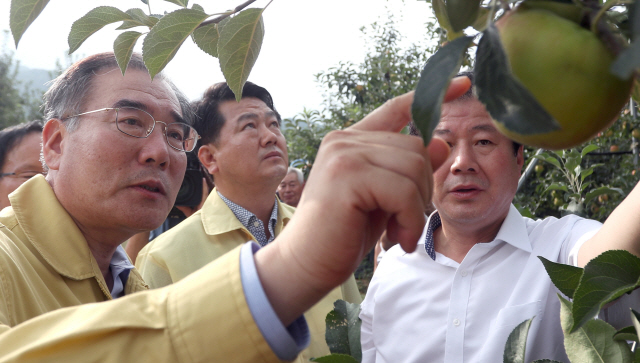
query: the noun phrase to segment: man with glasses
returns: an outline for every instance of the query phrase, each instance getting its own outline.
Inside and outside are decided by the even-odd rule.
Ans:
[[[33,176],[43,173],[43,168],[40,160],[42,122],[38,121],[33,121],[10,127],[0,131],[0,210],[10,205],[8,195]]]
[[[123,77],[112,52],[91,56],[74,64],[56,80],[45,96],[46,124],[43,131],[43,158],[49,168],[46,178],[38,175],[28,181],[10,196],[11,206],[0,211],[0,362],[274,362],[293,359],[308,343],[308,329],[301,315],[329,292],[349,278],[363,256],[371,249],[383,230],[411,252],[426,220],[422,212],[431,195],[431,165],[437,168],[447,156],[447,145],[438,139],[426,149],[418,139],[397,133],[410,120],[411,93],[391,101],[349,129],[327,135],[323,143],[296,214],[276,240],[258,251],[255,243],[244,244],[171,286],[149,291],[118,245],[137,232],[153,229],[162,223],[173,204],[186,168],[186,154],[196,136],[190,129],[191,115],[187,100],[160,74],[151,80],[140,55],[134,54]],[[468,82],[453,81],[447,98],[455,98],[469,87]],[[125,108],[135,108],[137,117],[122,118]],[[398,185],[392,192],[385,185]],[[341,183],[332,183],[338,175]],[[175,122],[184,132],[176,131]]]

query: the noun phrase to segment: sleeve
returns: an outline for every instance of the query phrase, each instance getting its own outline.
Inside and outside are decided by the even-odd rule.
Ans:
[[[144,280],[149,286],[151,289],[155,289],[167,286],[173,284],[171,276],[165,264],[155,258],[150,252],[153,242],[149,242],[139,253],[136,259],[135,267],[139,272]]]
[[[241,281],[240,264],[240,247],[209,264],[181,281],[165,288],[142,292],[111,301],[60,309],[40,316],[13,327],[0,324],[0,362],[81,362],[90,357],[94,360],[107,363],[116,362],[156,363],[163,362],[279,362],[255,323],[247,305]]]
[[[594,220],[580,218],[573,216],[565,217],[562,219],[569,218],[577,218],[577,219],[570,229],[563,245],[559,262],[564,264],[568,264],[576,267],[578,263],[578,253],[583,244],[588,240],[593,237],[602,226],[602,223]]]
[[[376,359],[376,349],[374,343],[372,330],[374,297],[375,293],[375,286],[370,285],[366,296],[361,305],[361,311],[359,316],[362,322],[361,327],[361,335],[362,363],[374,363]],[[374,282],[372,279],[372,285]]]

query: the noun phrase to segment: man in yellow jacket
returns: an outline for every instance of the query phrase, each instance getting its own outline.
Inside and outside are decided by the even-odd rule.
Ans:
[[[216,186],[203,205],[202,209],[175,227],[153,240],[138,255],[135,265],[151,288],[163,287],[178,281],[235,248],[249,241],[255,241],[264,246],[273,241],[290,220],[295,209],[281,202],[275,195],[278,185],[286,174],[288,165],[286,141],[281,131],[281,117],[275,109],[271,95],[266,89],[250,82],[245,83],[241,101],[237,102],[231,90],[225,82],[211,86],[200,101],[196,102],[194,127],[202,138],[198,154],[202,164],[213,176]],[[335,300],[341,299],[360,304],[361,298],[353,275],[340,287],[333,290],[305,314],[311,335],[310,345],[298,357],[299,362],[306,362],[312,358],[330,354],[325,338],[325,316],[333,309]]]
[[[254,243],[244,244],[169,287],[148,291],[118,246],[134,234],[161,225],[173,204],[187,164],[184,152],[193,148],[197,136],[189,127],[190,114],[187,102],[167,80],[158,75],[151,80],[139,54],[134,54],[123,77],[112,52],[87,57],[68,68],[55,82],[45,96],[46,124],[43,131],[42,157],[49,169],[46,179],[37,175],[9,196],[12,206],[0,211],[0,362],[274,362],[293,359],[308,343],[308,329],[301,315],[349,277],[363,256],[370,250],[384,229],[408,251],[413,250],[424,226],[423,210],[431,195],[431,165],[438,167],[448,155],[446,143],[433,141],[427,150],[418,139],[396,133],[408,122],[412,94],[396,98],[348,130],[328,135],[316,158],[317,173],[313,171],[296,214],[274,243],[258,250]],[[469,81],[454,81],[447,98],[455,98],[469,88]],[[342,183],[332,183],[339,174]]]

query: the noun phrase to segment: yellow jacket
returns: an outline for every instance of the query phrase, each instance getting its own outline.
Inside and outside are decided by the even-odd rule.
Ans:
[[[103,363],[128,362],[144,363],[175,362],[279,362],[254,322],[245,300],[240,277],[239,247],[179,283],[166,288],[129,294],[146,288],[135,268],[131,271],[125,290],[126,296],[112,301],[101,273],[81,233],[71,218],[57,200],[52,190],[43,177],[38,176],[23,184],[10,198],[13,207],[0,211],[0,362],[99,362]]]
[[[142,249],[136,260],[136,266],[151,288],[159,288],[178,281],[231,250],[255,238],[240,222],[214,189],[209,196],[200,210],[175,227],[159,236]],[[347,282],[335,289],[305,313],[311,336],[310,346],[298,356],[298,362],[308,362],[310,358],[323,356],[330,353],[325,340],[326,316],[333,308],[333,303],[339,298],[354,303],[361,303],[361,298],[353,275]],[[278,218],[274,232],[277,236],[296,210],[278,200]]]

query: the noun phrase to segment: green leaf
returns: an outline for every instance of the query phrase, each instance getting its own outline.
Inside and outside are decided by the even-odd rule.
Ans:
[[[133,52],[134,47],[138,39],[142,34],[142,33],[134,31],[129,31],[121,33],[114,42],[114,51],[117,62],[120,68],[123,75],[124,75]]]
[[[580,165],[582,160],[582,158],[580,157],[571,156],[565,159],[565,168],[570,171],[574,171],[576,167]]]
[[[633,40],[630,45],[620,53],[610,67],[610,72],[619,78],[625,80],[630,78],[638,67],[640,67],[640,39]]]
[[[440,49],[431,57],[427,61],[421,73],[416,89],[412,106],[412,117],[423,139],[425,145],[429,144],[432,134],[440,119],[441,105],[449,83],[452,77],[457,74],[464,54],[466,50],[473,38],[464,36],[456,39],[450,42]]]
[[[638,335],[636,330],[634,326],[628,326],[617,331],[614,335],[614,340],[627,341],[638,341]]]
[[[126,13],[130,16],[132,20],[125,20],[122,25],[117,28],[117,30],[128,29],[134,27],[141,26],[145,26],[151,28],[157,23],[159,19],[153,16],[149,16],[142,10],[138,8],[134,8],[126,11]]]
[[[362,356],[360,341],[360,332],[361,320],[359,319],[360,305],[349,303],[343,300],[337,300],[334,304],[334,309],[326,315],[326,341],[331,353],[344,354],[350,355],[360,361]]]
[[[525,361],[526,347],[528,332],[532,322],[535,317],[524,321],[517,326],[510,334],[505,345],[503,360],[504,363],[526,363]]]
[[[640,286],[640,258],[624,250],[611,250],[605,252],[588,262],[584,269],[583,275],[579,285],[575,292],[572,314],[574,318],[574,325],[570,331],[574,331],[597,315],[600,309],[607,303]]]
[[[580,192],[582,192],[588,188],[593,182],[594,181],[587,181],[582,184]]]
[[[555,190],[561,190],[565,192],[568,192],[568,189],[566,185],[562,185],[558,183],[553,183],[550,185],[544,190],[543,194],[545,194],[550,191]]]
[[[619,194],[624,196],[625,194],[623,190],[619,188],[612,188],[604,186],[592,190],[590,191],[585,195],[584,202],[587,203],[600,195],[604,194],[608,194],[619,193]]]
[[[197,10],[204,12],[205,12],[204,8],[200,5],[195,3],[192,5],[192,9]]]
[[[531,363],[563,363],[558,361],[549,359],[539,359],[541,360],[536,360]]]
[[[447,15],[454,31],[458,32],[463,30],[475,22],[478,16],[481,0],[446,0],[446,5]]]
[[[447,40],[451,41],[464,35],[463,31],[456,32],[451,25],[449,18],[447,14],[446,6],[444,0],[432,0],[432,7],[437,20],[439,24],[442,28],[446,30],[447,34]]]
[[[587,155],[589,153],[598,149],[599,147],[599,146],[594,144],[590,144],[588,145],[582,149],[581,153],[581,157],[583,157]]]
[[[592,174],[595,168],[604,165],[602,164],[594,164],[588,168],[580,171],[579,174],[581,177],[581,181],[584,181],[586,177],[587,177]]]
[[[526,135],[545,133],[561,129],[559,123],[538,103],[530,92],[518,81],[509,72],[510,67],[497,30],[493,24],[484,31],[476,53],[476,66],[474,72],[479,100],[484,103],[490,115],[507,129],[515,133]]]
[[[128,20],[133,20],[130,15],[114,7],[108,6],[101,6],[91,10],[85,15],[73,23],[68,38],[69,50],[69,54],[74,53],[87,38],[105,26],[112,23]]]
[[[214,57],[218,57],[218,43],[220,34],[219,30],[223,28],[229,18],[225,18],[218,24],[214,23],[199,27],[193,32],[192,37],[195,44],[202,50],[206,53]]]
[[[14,40],[16,48],[22,36],[26,30],[39,15],[49,2],[49,0],[11,0],[10,11],[10,27]]]
[[[565,338],[564,343],[566,352],[571,362],[589,363],[593,362],[612,363],[632,363],[632,357],[631,351],[625,342],[616,341],[612,338],[616,331],[612,326],[602,320],[590,320],[583,326],[570,333],[571,326],[574,319],[572,315],[572,303],[558,295],[561,303],[561,324]]]
[[[488,24],[488,18],[491,13],[492,13],[490,9],[485,7],[480,7],[477,19],[475,21],[472,25],[473,28],[478,31],[481,32],[485,30]]]
[[[164,0],[166,1],[186,8],[188,5],[188,0]]]
[[[360,361],[356,360],[356,359],[349,355],[343,354],[333,354],[313,359],[310,360],[314,362],[327,363],[360,363]]]
[[[200,11],[191,9],[179,9],[162,17],[145,38],[143,44],[143,57],[146,65],[152,78],[163,69],[174,56],[187,37],[189,36],[208,15]]]
[[[561,165],[557,158],[556,158],[552,156],[546,156],[544,153],[539,155],[534,155],[534,158],[547,162],[554,165],[555,166],[560,169],[562,169]]]
[[[558,289],[565,295],[570,298],[573,298],[575,291],[579,285],[583,273],[583,269],[578,267],[553,262],[543,257],[539,256],[538,257],[542,262],[551,280]]]
[[[229,86],[236,96],[237,101],[241,100],[242,91],[244,84],[248,78],[251,70],[256,61],[260,51],[264,35],[264,25],[262,15],[263,9],[249,9],[241,12],[229,20],[220,31],[220,37],[218,41],[218,55],[222,72]]]

